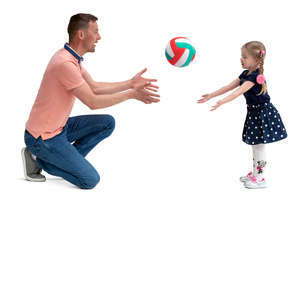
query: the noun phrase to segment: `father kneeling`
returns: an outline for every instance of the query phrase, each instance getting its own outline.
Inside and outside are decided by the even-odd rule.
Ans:
[[[39,91],[26,124],[25,137],[26,147],[22,149],[22,155],[25,178],[30,181],[46,181],[46,177],[41,174],[42,169],[52,175],[61,177],[82,189],[90,189],[96,186],[100,179],[98,172],[84,157],[100,142],[111,134],[115,126],[115,119],[109,115],[89,115],[69,117],[76,97],[92,110],[108,107],[122,102],[129,99],[136,99],[148,104],[159,101],[158,86],[151,84],[157,80],[143,78],[142,75],[146,69],[140,72],[130,80],[112,83],[95,82],[82,65],[83,55],[88,52],[95,52],[96,43],[101,39],[98,29],[97,18],[89,14],[78,14],[71,17],[68,27],[69,41],[64,47],[56,52],[51,59],[44,74]]]

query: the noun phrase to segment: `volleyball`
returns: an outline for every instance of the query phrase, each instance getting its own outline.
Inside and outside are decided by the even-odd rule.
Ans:
[[[177,67],[185,67],[189,65],[193,60],[195,56],[196,52],[195,48],[194,47],[189,39],[185,37],[176,37],[172,39],[168,42],[168,43],[165,50],[165,55],[169,63]]]

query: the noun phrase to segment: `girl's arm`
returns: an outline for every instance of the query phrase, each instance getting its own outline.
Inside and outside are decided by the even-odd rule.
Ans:
[[[212,107],[211,111],[215,110],[215,109],[224,104],[233,100],[239,96],[243,94],[254,86],[254,83],[250,81],[245,81],[242,85],[231,94],[229,95],[223,99],[219,101]]]
[[[212,93],[208,94],[206,94],[201,97],[204,97],[196,102],[200,103],[203,103],[214,97],[221,95],[239,86],[240,80],[241,79],[237,78],[229,84],[219,89]]]

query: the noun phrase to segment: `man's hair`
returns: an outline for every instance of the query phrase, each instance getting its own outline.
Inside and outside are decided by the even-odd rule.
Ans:
[[[70,19],[68,27],[69,41],[70,42],[71,42],[79,29],[85,30],[88,28],[90,20],[91,21],[95,22],[99,19],[98,18],[90,14],[86,14],[80,13],[79,14],[73,15]]]

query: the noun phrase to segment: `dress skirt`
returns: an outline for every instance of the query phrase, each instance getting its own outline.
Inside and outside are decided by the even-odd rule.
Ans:
[[[287,138],[287,133],[284,125],[279,113],[272,103],[267,103],[251,105],[247,105],[247,114],[243,129],[242,140],[246,143],[250,145],[260,144],[265,143],[270,143],[275,142]]]

